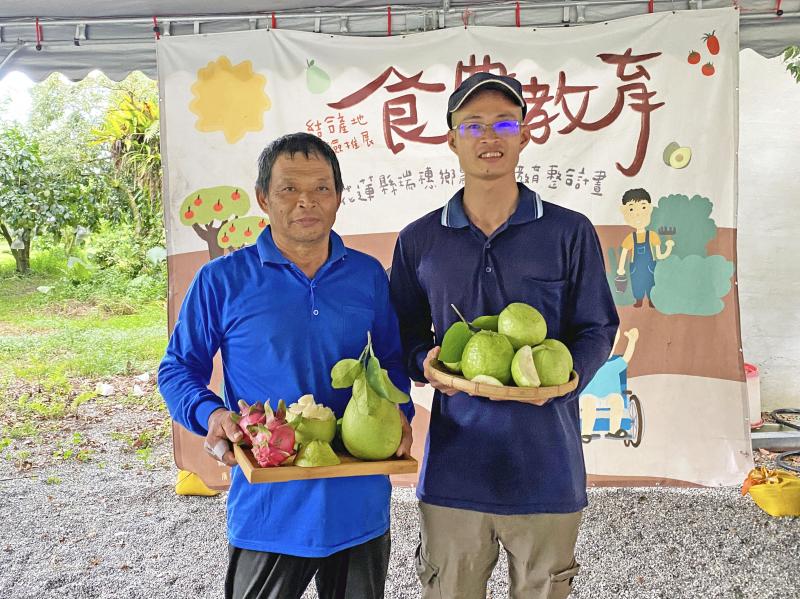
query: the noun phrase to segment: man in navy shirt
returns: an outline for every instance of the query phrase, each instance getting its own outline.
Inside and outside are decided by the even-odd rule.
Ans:
[[[307,393],[342,417],[351,392],[331,388],[330,369],[339,359],[359,356],[371,330],[375,353],[397,387],[407,392],[409,383],[403,363],[396,316],[390,304],[386,274],[377,260],[344,246],[340,237],[331,230],[340,203],[343,184],[337,159],[330,146],[313,135],[299,133],[276,139],[261,153],[256,191],[257,202],[271,220],[255,244],[202,266],[189,289],[159,371],[159,386],[174,420],[205,438],[209,447],[240,441],[242,434],[230,418],[241,398],[249,404],[269,399],[274,408],[280,398],[290,404]],[[320,598],[383,598],[390,549],[389,520],[390,483],[387,476],[338,478],[250,485],[239,468],[234,466],[227,506],[229,562],[225,586],[226,598],[299,599],[314,576]],[[214,355],[221,350],[224,379],[224,400],[208,389]],[[402,405],[403,435],[397,455],[410,454],[413,403]],[[220,459],[230,466],[236,464],[230,446]]]
[[[430,361],[437,356],[444,332],[458,318],[449,305],[454,303],[467,319],[497,314],[511,302],[525,302],[539,309],[547,321],[548,337],[563,340],[571,350],[582,384],[588,383],[609,354],[619,321],[606,279],[602,253],[594,227],[585,216],[545,201],[514,178],[517,162],[531,135],[522,124],[526,110],[520,83],[512,78],[481,72],[465,80],[451,96],[448,105],[448,146],[458,156],[466,184],[445,206],[413,222],[400,233],[394,252],[390,286],[412,379],[421,382],[431,381]],[[508,554],[511,598],[546,599],[567,597],[578,566],[573,555],[582,509],[587,505],[586,482],[579,425],[578,390],[540,405],[475,397],[434,382],[435,390],[419,487],[421,540],[417,553],[417,568],[425,598],[482,599],[502,544]]]

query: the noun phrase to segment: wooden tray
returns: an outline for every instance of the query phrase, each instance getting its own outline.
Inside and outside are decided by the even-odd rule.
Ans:
[[[371,475],[414,474],[418,469],[418,462],[412,458],[398,458],[379,461],[363,461],[346,454],[337,454],[341,461],[338,465],[332,466],[310,467],[302,467],[290,465],[264,468],[258,466],[251,450],[235,445],[234,450],[235,457],[245,476],[250,483],[286,482],[286,481]]]
[[[435,381],[475,396],[485,397],[497,401],[510,400],[542,405],[549,399],[562,396],[576,389],[579,381],[579,375],[573,370],[569,381],[562,385],[536,388],[532,387],[499,386],[473,382],[463,377],[450,372],[442,363],[434,359],[431,364]]]

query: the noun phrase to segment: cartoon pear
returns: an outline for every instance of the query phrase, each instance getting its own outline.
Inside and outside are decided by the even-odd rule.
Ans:
[[[307,86],[310,92],[316,94],[320,94],[324,92],[330,87],[331,81],[330,77],[326,72],[316,65],[314,60],[307,60],[307,65],[306,76]]]

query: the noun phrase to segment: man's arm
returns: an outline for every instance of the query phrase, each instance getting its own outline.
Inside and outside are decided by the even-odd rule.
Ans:
[[[607,359],[612,347],[619,320],[606,277],[602,250],[595,229],[589,220],[584,217],[578,230],[570,259],[569,289],[566,324],[566,342],[573,356],[574,366],[580,377],[579,387],[565,398],[577,397]]]
[[[219,396],[208,389],[213,367],[213,358],[221,344],[220,311],[214,288],[208,281],[206,270],[200,269],[187,292],[158,373],[158,386],[173,419],[192,432],[205,436],[208,431],[209,418],[214,411],[225,408],[225,404]]]
[[[397,312],[401,342],[409,374],[413,380],[424,383],[428,382],[423,373],[423,363],[428,353],[435,346],[432,330],[432,321],[430,309],[426,294],[419,284],[416,273],[416,262],[412,248],[407,247],[401,235],[395,245],[391,274],[390,287],[391,300]]]

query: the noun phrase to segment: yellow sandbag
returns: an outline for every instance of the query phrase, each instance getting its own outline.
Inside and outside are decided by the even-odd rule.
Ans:
[[[179,470],[175,487],[175,494],[189,496],[215,496],[219,494],[219,491],[213,490],[206,486],[202,480],[197,474],[183,470]]]
[[[758,476],[762,473],[751,472],[758,480],[749,486],[747,490],[757,505],[767,513],[773,516],[800,516],[800,478],[792,473],[783,469],[771,470],[762,469],[766,476]]]

